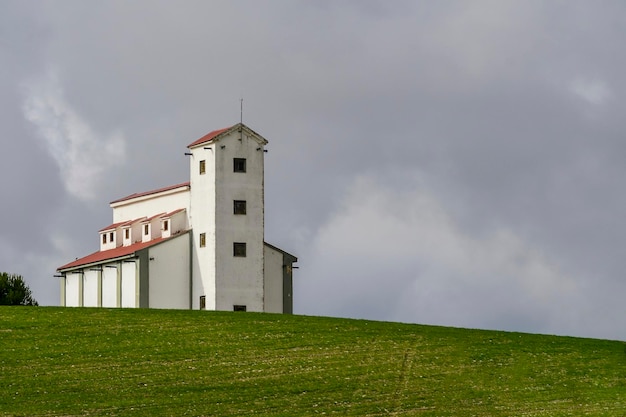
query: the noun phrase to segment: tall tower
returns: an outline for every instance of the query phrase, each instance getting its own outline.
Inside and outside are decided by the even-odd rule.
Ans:
[[[240,122],[231,127],[211,132],[189,145],[190,153],[190,226],[193,230],[192,243],[192,309],[203,308],[210,310],[231,310],[264,311],[264,148],[268,141]]]

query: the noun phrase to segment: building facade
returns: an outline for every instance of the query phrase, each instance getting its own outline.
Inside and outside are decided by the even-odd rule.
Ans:
[[[292,272],[296,257],[264,241],[264,157],[267,140],[242,123],[214,131],[189,144],[190,181],[150,191],[133,194],[110,203],[113,213],[113,223],[99,231],[100,250],[58,268],[61,284],[61,304],[65,306],[162,308],[251,311],[281,313],[293,313]]]

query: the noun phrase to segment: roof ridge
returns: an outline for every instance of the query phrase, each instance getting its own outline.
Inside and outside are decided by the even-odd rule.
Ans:
[[[228,131],[238,126],[240,124],[236,124],[225,128],[218,129],[210,132],[188,145],[187,147],[190,148],[215,139],[215,138]]]
[[[134,193],[119,199],[109,202],[112,204],[132,199],[162,192],[167,191],[186,186],[190,186],[190,181],[177,184],[156,189],[143,192]]]

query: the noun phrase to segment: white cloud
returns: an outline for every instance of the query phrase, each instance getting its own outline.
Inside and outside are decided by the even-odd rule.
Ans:
[[[335,315],[387,320],[428,323],[467,327],[495,328],[541,332],[553,332],[558,328],[554,323],[568,324],[579,297],[576,281],[562,273],[556,265],[509,229],[499,229],[481,236],[472,235],[460,228],[440,201],[421,187],[418,180],[403,191],[389,187],[374,177],[359,177],[346,195],[342,209],[331,218],[313,241],[311,265],[302,264],[301,277],[297,283],[299,312],[307,314]]]
[[[584,78],[577,78],[571,83],[570,89],[573,93],[590,104],[595,105],[599,105],[604,104],[611,95],[611,91],[610,90],[604,81],[596,79]]]
[[[24,117],[38,129],[39,136],[47,150],[59,166],[64,185],[68,192],[82,200],[91,200],[96,196],[99,184],[106,171],[112,167],[123,163],[125,158],[125,138],[121,133],[117,132],[105,137],[94,130],[65,99],[62,88],[53,73],[42,79],[23,85],[24,97],[22,109]]]

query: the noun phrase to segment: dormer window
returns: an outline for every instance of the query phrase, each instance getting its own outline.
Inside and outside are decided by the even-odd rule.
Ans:
[[[106,233],[103,233],[102,236],[102,244],[106,244],[107,242],[107,237]]]
[[[130,239],[130,229],[126,228],[128,229],[125,229],[125,239]]]
[[[147,235],[145,236],[149,235],[149,224],[145,224],[144,227],[144,235]]]
[[[169,229],[169,220],[164,220],[163,223],[163,229],[164,231],[168,231]]]
[[[109,237],[109,241],[112,242],[114,241],[114,232],[110,232]]]

